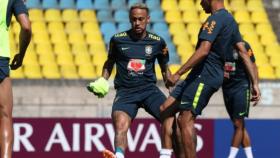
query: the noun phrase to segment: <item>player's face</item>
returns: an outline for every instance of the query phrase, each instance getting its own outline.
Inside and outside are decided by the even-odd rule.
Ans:
[[[200,4],[205,12],[208,14],[211,13],[211,2],[210,1],[212,0],[201,0],[201,3]]]
[[[133,29],[134,33],[139,34],[143,34],[145,32],[147,24],[148,24],[150,20],[150,16],[149,18],[147,11],[145,9],[141,9],[135,8],[137,9],[133,9],[130,13],[130,22],[132,26],[132,31]]]

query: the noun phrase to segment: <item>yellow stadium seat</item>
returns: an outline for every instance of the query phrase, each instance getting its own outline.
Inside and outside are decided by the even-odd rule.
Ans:
[[[268,65],[264,66],[258,66],[259,76],[261,79],[274,79],[276,78],[274,70],[272,66]]]
[[[107,54],[105,53],[94,53],[92,61],[94,65],[98,65],[103,66],[104,63],[107,59]]]
[[[256,25],[256,32],[260,35],[266,35],[268,33],[274,33],[273,30],[272,26],[268,23],[260,23]]]
[[[38,60],[37,54],[33,51],[34,52],[28,51],[27,51],[24,58],[23,63],[23,65],[39,65]]]
[[[255,23],[269,23],[269,21],[266,13],[263,9],[263,11],[253,11],[251,17],[252,22]]]
[[[66,32],[64,30],[64,24],[60,21],[51,21],[53,22],[49,22],[48,25],[48,30],[51,34],[55,34],[59,32],[64,32],[62,33]]]
[[[175,1],[171,0],[163,0],[161,4],[161,8],[165,11],[170,10],[178,10],[178,6],[177,1],[173,0]]]
[[[47,28],[45,22],[41,21],[35,21],[37,22],[33,22],[31,23],[32,27],[32,30],[33,34],[38,33],[44,32],[47,33]]]
[[[180,0],[178,6],[180,10],[189,10],[196,11],[196,9],[194,1],[190,0]]]
[[[71,22],[67,22],[65,26],[65,31],[69,33],[77,32],[81,33],[82,32],[82,28],[80,22],[69,21]]]
[[[259,11],[264,10],[264,8],[263,4],[261,0],[248,0],[247,5],[247,9],[250,11]]]
[[[193,34],[192,33],[190,40],[191,44],[194,46],[197,44],[198,40],[198,36]]]
[[[248,11],[246,10],[239,10],[234,13],[235,20],[239,23],[251,23],[250,15]]]
[[[280,55],[280,47],[278,43],[274,43],[276,44],[271,44],[266,46],[265,49],[266,54],[270,56],[275,55]]]
[[[75,21],[79,21],[79,18],[77,10],[71,9],[66,9],[62,11],[62,20],[66,22]]]
[[[246,5],[244,0],[231,0],[230,6],[231,10],[235,11],[240,10],[247,10]]]
[[[193,35],[199,36],[198,35],[199,31],[201,27],[201,23],[191,23],[187,25],[187,30],[188,34]]]
[[[272,66],[279,67],[280,67],[280,61],[279,63],[280,55],[279,55],[277,56],[270,57],[269,61],[271,62],[269,62]],[[280,54],[280,53],[279,52],[279,54]]]
[[[92,64],[82,64],[84,65],[79,65],[78,68],[78,72],[79,76],[83,79],[92,79],[97,77],[95,72],[94,67]]]
[[[254,54],[256,59],[256,64],[259,66],[263,66],[269,64],[269,61],[267,57],[264,53],[259,54],[257,53]]]
[[[22,67],[19,68],[15,70],[12,70],[10,74],[10,77],[13,79],[21,79],[25,78],[25,77]]]
[[[84,43],[74,43],[72,46],[72,53],[75,54],[84,53],[88,53],[88,48],[86,44]]]
[[[188,54],[192,54],[194,52],[194,48],[190,42],[186,42],[186,43],[179,45],[178,45],[177,49],[180,56],[183,55]]]
[[[29,9],[28,14],[29,12],[29,18],[32,22],[37,21],[44,21],[44,19],[43,10],[39,9]]]
[[[70,33],[68,37],[68,40],[70,44],[81,44],[85,43],[84,35],[79,32],[72,32],[74,33]]]
[[[202,10],[199,14],[199,18],[201,23],[204,23],[207,19],[209,16],[209,14],[207,14],[203,11]]]
[[[200,21],[199,17],[198,16],[197,12],[191,11],[187,11],[187,10],[183,12],[183,21],[186,23],[199,23]]]
[[[38,55],[45,54],[49,54],[53,52],[53,51],[52,47],[50,43],[40,43],[36,44],[36,52]]]
[[[50,39],[51,43],[56,44],[68,44],[67,39],[67,37],[65,33],[63,32],[56,32],[58,33],[54,33],[50,35]]]
[[[89,53],[91,54],[102,53],[106,53],[106,51],[107,53],[106,48],[104,43],[97,43],[95,44],[91,44],[89,48]]]
[[[61,67],[61,74],[64,79],[78,79],[79,77],[77,73],[77,70],[75,65],[64,65],[62,66]]]
[[[262,35],[260,40],[263,45],[268,45],[272,44],[277,43],[277,38],[275,34],[265,34],[267,35]]]
[[[100,33],[99,26],[97,22],[94,22],[90,21],[88,22],[84,22],[83,26],[82,27],[82,31],[87,34],[90,33],[98,33],[96,32]]]
[[[57,64],[61,66],[62,65],[74,65],[73,59],[73,55],[70,53],[61,53],[57,54],[57,59],[56,57],[57,61]]]
[[[94,33],[86,34],[86,40],[87,44],[102,43],[103,43],[103,38],[101,33],[97,32],[98,33]]]
[[[77,65],[84,65],[87,64],[85,65],[92,64],[91,59],[91,58],[90,54],[86,53],[79,53],[75,55],[74,59],[74,63]]]
[[[67,53],[71,53],[70,45],[67,43],[56,43],[54,46],[54,53],[57,54],[61,54],[66,52]]]
[[[156,76],[158,80],[163,80],[162,73],[161,75],[161,70],[159,64],[156,64],[155,67]]]
[[[239,28],[240,32],[242,35],[254,33],[255,31],[254,25],[251,23],[241,23],[243,24],[239,24]]]
[[[42,67],[42,74],[44,78],[49,79],[61,79],[61,75],[59,71],[58,65],[56,64],[49,64],[51,65],[46,65]]]
[[[280,67],[276,67],[275,72],[276,78],[279,79],[280,77]]]
[[[62,21],[62,19],[61,15],[60,10],[56,9],[47,9],[45,12],[45,20],[49,22],[54,21]]]
[[[50,43],[50,39],[49,36],[47,32],[36,32],[38,33],[34,33],[32,39],[33,40],[35,44],[42,43]]]
[[[258,43],[259,43],[259,39],[257,34],[256,33],[252,33],[250,34],[244,34],[243,38],[252,45],[252,44],[257,42]]]
[[[203,9],[200,4],[201,1],[197,0],[195,4],[196,9],[199,11],[203,11]]]
[[[182,35],[178,34],[176,35],[174,35],[173,38],[173,43],[176,45],[183,45],[187,42],[189,42],[189,39],[187,35],[185,34],[180,34]]]
[[[28,65],[24,66],[24,73],[26,77],[26,78],[31,79],[42,79],[42,75],[40,66],[38,65]]]
[[[90,22],[88,21],[93,22],[97,22],[96,15],[94,10],[81,10],[79,14],[80,20],[83,22]]]
[[[13,22],[15,23],[12,23],[12,28],[11,26],[12,32],[13,32],[15,37],[19,37],[20,30],[20,26],[17,22]]]
[[[41,54],[39,57],[39,61],[40,65],[45,66],[45,65],[49,65],[55,63],[56,63],[56,59],[54,55],[55,54],[50,53],[48,54]]]
[[[181,13],[179,10],[168,10],[167,12],[166,10],[165,19],[168,23],[181,22],[182,22],[182,18]]]
[[[171,23],[169,26],[169,31],[172,35],[176,34],[180,34],[185,31],[186,31],[186,28],[184,23],[180,22],[175,22],[177,23]]]

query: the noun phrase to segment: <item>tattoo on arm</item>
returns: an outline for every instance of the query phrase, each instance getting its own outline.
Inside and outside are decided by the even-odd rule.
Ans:
[[[103,68],[102,75],[105,79],[109,79],[110,76],[112,72],[114,64],[115,64],[115,60],[108,58],[106,62],[104,64]]]

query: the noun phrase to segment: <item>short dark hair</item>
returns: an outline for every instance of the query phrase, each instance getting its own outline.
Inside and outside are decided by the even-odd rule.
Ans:
[[[143,3],[137,3],[133,4],[130,8],[129,12],[130,14],[132,10],[135,9],[143,9],[147,11],[147,14],[149,14],[149,9],[147,5]]]

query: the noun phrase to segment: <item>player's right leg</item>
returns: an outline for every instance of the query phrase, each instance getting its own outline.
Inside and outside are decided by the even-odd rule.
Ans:
[[[114,144],[115,148],[115,154],[112,154],[112,152],[105,150],[103,153],[103,157],[106,158],[124,158],[125,149],[126,149],[128,145],[127,138],[127,133],[129,128],[131,124],[132,119],[134,119],[137,113],[138,109],[138,107],[136,103],[140,101],[138,101],[138,96],[136,92],[129,92],[128,93],[126,89],[122,89],[117,91],[114,101],[112,109],[112,115],[113,124],[115,132]]]
[[[127,147],[127,133],[131,123],[131,119],[129,115],[126,113],[122,111],[114,111],[112,114],[113,123],[115,131],[115,138],[114,142],[115,146],[115,152],[116,158],[124,158],[124,154],[125,150]]]
[[[8,77],[6,77],[0,84],[0,144],[1,154],[1,158],[11,158],[12,156],[13,136],[12,113],[13,105],[12,88],[11,79]]]

